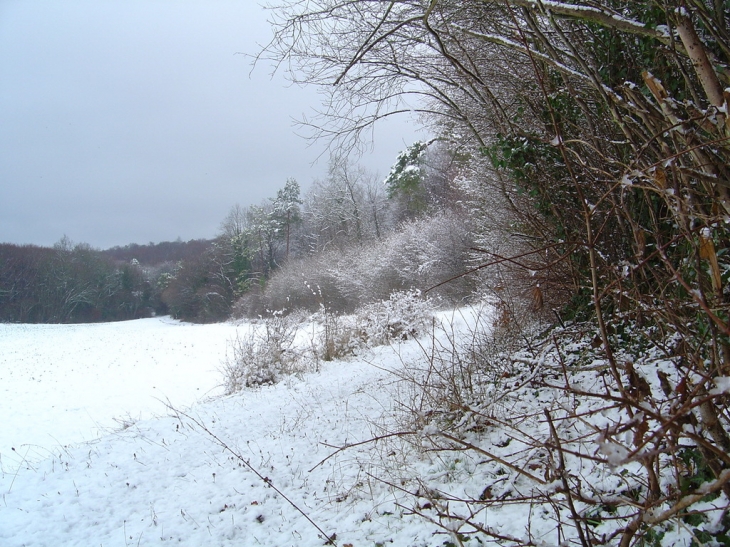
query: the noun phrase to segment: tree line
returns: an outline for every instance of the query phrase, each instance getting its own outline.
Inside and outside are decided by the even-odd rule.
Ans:
[[[168,307],[163,297],[164,281],[179,261],[201,254],[210,246],[210,242],[202,240],[168,242],[157,244],[118,247],[105,251],[99,251],[83,243],[75,244],[65,236],[51,248],[27,245],[0,244],[0,322],[69,323],[124,320],[168,313]],[[131,251],[134,256],[124,256]]]
[[[388,261],[388,245],[405,245],[392,239],[408,224],[443,213],[456,205],[458,192],[454,186],[453,158],[444,150],[417,142],[402,153],[385,181],[353,163],[333,160],[327,176],[302,193],[298,182],[290,178],[272,197],[252,206],[233,205],[214,239],[127,245],[100,251],[64,238],[51,248],[0,244],[0,320],[8,322],[75,322],[112,321],[166,314],[188,321],[207,322],[227,319],[235,309],[238,315],[257,316],[273,310],[289,312],[296,308],[315,310],[325,301],[335,311],[352,310],[356,305],[378,298],[387,298],[392,290],[420,288],[441,278],[434,272],[426,278],[416,270],[431,250],[417,249],[422,230],[410,228],[412,253],[407,261],[398,250]],[[457,274],[463,266],[468,236],[461,236],[459,245],[445,245],[457,258],[441,276]],[[445,232],[465,232],[464,224],[443,220],[434,224]],[[378,271],[379,286],[373,281]],[[431,238],[438,237],[431,227]]]
[[[463,272],[468,260],[471,230],[462,211],[457,222],[460,191],[457,187],[453,154],[437,145],[428,149],[423,143],[415,143],[400,155],[385,181],[352,162],[332,159],[326,178],[315,180],[304,194],[296,181],[290,180],[271,198],[258,205],[243,207],[235,204],[223,221],[206,263],[208,268],[213,264],[215,271],[206,276],[207,298],[214,298],[222,306],[215,312],[218,318],[230,315],[255,317],[275,312],[288,313],[297,309],[316,311],[323,306],[336,313],[351,311],[359,305],[389,296],[393,290],[425,289],[446,278]],[[463,282],[450,287],[443,295],[449,298],[462,298],[470,291]],[[181,317],[191,317],[182,310]],[[179,309],[171,305],[173,313]]]

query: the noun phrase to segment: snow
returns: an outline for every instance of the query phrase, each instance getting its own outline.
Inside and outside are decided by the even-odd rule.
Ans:
[[[718,377],[714,378],[714,382],[716,387],[710,391],[710,394],[713,395],[730,394],[730,377],[725,376],[723,377]]]
[[[187,406],[204,397],[222,393],[220,376],[217,372],[236,327],[230,323],[199,326],[172,321],[168,318],[153,318],[129,322],[73,325],[0,324],[0,414],[3,418],[3,426],[0,430],[0,471],[13,472],[23,457],[34,461],[51,453],[58,447],[95,439],[106,431],[120,427],[121,423],[166,413],[165,403],[167,399],[178,405]]]
[[[331,539],[340,547],[382,546],[435,547],[460,543],[459,535],[478,527],[525,544],[574,543],[567,526],[557,526],[555,512],[569,522],[561,483],[545,448],[553,426],[563,440],[566,471],[588,486],[586,493],[616,505],[617,516],[632,514],[622,492],[644,469],[631,455],[634,440],[625,433],[621,411],[599,397],[580,399],[564,394],[557,365],[570,369],[565,380],[583,391],[605,390],[601,359],[591,360],[590,333],[565,343],[559,360],[550,341],[526,354],[514,354],[509,368],[494,368],[494,377],[475,392],[475,400],[440,422],[428,398],[443,399],[459,377],[439,368],[439,356],[428,362],[430,337],[369,349],[351,359],[321,363],[317,372],[289,376],[279,383],[222,396],[220,370],[229,343],[245,325],[224,324],[195,326],[162,318],[101,325],[0,325],[3,427],[0,431],[0,547],[181,545],[202,546],[323,546]],[[462,311],[437,317],[446,326],[431,335],[447,357],[450,351],[447,338],[457,345],[475,338],[475,324],[490,325],[492,317]],[[679,381],[673,366],[662,356],[642,358],[653,366],[641,372],[656,391],[659,368]],[[727,503],[723,497],[706,504],[711,526]],[[717,391],[728,392],[730,378],[717,377]],[[606,519],[596,530],[610,534],[613,519]],[[688,534],[676,532],[675,544],[689,544]],[[428,377],[433,384],[427,394],[418,391]],[[113,418],[127,415],[135,418],[121,424]],[[580,414],[581,421],[565,419]]]
[[[359,458],[362,449],[354,447],[333,455],[334,447],[365,441],[381,433],[381,415],[393,406],[389,368],[418,349],[418,344],[377,348],[364,360],[330,362],[319,372],[227,397],[221,396],[219,368],[237,328],[232,324],[194,326],[160,318],[101,325],[0,325],[3,428],[0,433],[3,465],[0,474],[0,544],[4,547],[39,546],[216,545],[322,546],[326,541],[308,519],[313,521],[329,536],[336,534],[338,545],[390,544],[443,545],[443,530],[398,508],[392,488],[372,478],[372,462]],[[113,418],[127,414],[140,418],[120,426]]]

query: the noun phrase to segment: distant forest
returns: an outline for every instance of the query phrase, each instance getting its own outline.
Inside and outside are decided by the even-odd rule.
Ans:
[[[0,322],[65,323],[125,320],[168,313],[168,307],[162,296],[165,287],[161,283],[178,263],[195,259],[205,253],[212,245],[211,241],[203,240],[179,241],[145,245],[131,245],[100,251],[83,244],[75,244],[65,237],[51,248],[27,245],[0,244]]]
[[[157,266],[166,262],[175,263],[180,261],[193,259],[208,250],[213,240],[199,239],[190,240],[186,242],[179,239],[177,241],[143,244],[130,244],[123,246],[116,246],[100,252],[102,255],[119,262],[130,262],[135,261],[143,266]]]
[[[332,162],[327,179],[315,181],[303,196],[298,183],[291,178],[270,198],[258,205],[231,207],[214,239],[126,245],[102,251],[64,237],[51,248],[0,244],[0,322],[65,323],[126,320],[164,314],[192,322],[222,321],[232,315],[253,317],[296,310],[346,312],[371,301],[388,298],[393,291],[429,288],[466,270],[473,238],[464,206],[466,195],[457,183],[460,158],[442,146],[417,142],[402,153],[385,181],[351,163]],[[460,280],[433,292],[450,300],[466,298],[473,290],[469,280]]]

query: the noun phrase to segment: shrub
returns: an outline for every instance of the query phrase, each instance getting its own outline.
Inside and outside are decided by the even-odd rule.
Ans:
[[[304,309],[318,313],[322,304],[328,310],[340,313],[352,313],[359,307],[387,298],[395,291],[426,290],[446,280],[461,274],[466,270],[471,237],[467,224],[456,213],[446,212],[431,218],[411,221],[403,224],[400,231],[383,240],[352,247],[344,251],[328,251],[285,264],[273,275],[262,292],[245,296],[234,306],[237,316],[254,316],[265,313],[266,309]],[[472,293],[475,280],[471,277],[462,277],[432,292],[452,302],[460,301]]]
[[[413,289],[408,291],[393,292],[389,299],[361,306],[351,315],[339,315],[323,306],[312,318],[319,323],[320,328],[315,347],[319,357],[327,361],[355,354],[359,349],[387,344],[393,341],[404,340],[418,336],[425,332],[433,322],[434,300],[429,298],[424,298],[418,290]]]
[[[223,368],[225,393],[230,394],[247,387],[277,383],[283,376],[305,372],[315,367],[316,361],[309,351],[302,350],[295,345],[295,339],[298,329],[297,323],[291,318],[279,313],[275,313],[258,323],[250,325],[248,331],[244,334],[238,333],[230,347],[232,355],[228,356]]]
[[[428,474],[421,464],[397,470],[398,491],[412,494],[411,510],[450,531],[457,522],[459,532],[479,539],[479,543],[503,539],[510,523],[500,523],[499,515],[533,512],[523,536],[509,539],[517,544],[531,544],[530,537],[561,537],[563,542],[587,547],[597,545],[727,545],[730,471],[727,466],[728,378],[697,375],[686,366],[687,356],[680,353],[683,340],[672,335],[665,337],[657,328],[637,329],[629,325],[611,332],[610,341],[622,366],[614,380],[594,322],[576,323],[524,340],[500,324],[500,311],[496,305],[485,314],[455,316],[453,323],[436,326],[417,357],[405,358],[397,372],[399,404],[395,427],[388,427],[388,441],[381,453],[391,454],[403,449],[425,452],[448,468],[448,481],[439,473]],[[379,479],[392,482],[394,474],[385,464]],[[485,487],[468,490],[478,472]],[[485,527],[486,514],[494,524]],[[531,331],[529,323],[521,331]]]
[[[364,342],[371,346],[381,345],[396,340],[406,340],[417,336],[425,332],[430,326],[433,320],[434,300],[423,296],[420,290],[413,289],[393,292],[387,300],[367,304],[356,310],[355,319],[358,330],[364,338]]]

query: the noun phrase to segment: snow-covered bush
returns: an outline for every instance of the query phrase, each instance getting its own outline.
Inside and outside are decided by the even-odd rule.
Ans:
[[[231,342],[229,355],[223,367],[224,385],[227,395],[247,387],[276,383],[284,376],[304,372],[314,367],[314,360],[309,351],[295,346],[295,338],[298,329],[297,324],[292,318],[279,313],[275,313],[256,324],[249,325],[249,330],[245,334],[238,333],[235,340]]]
[[[286,264],[274,274],[261,294],[246,295],[235,307],[239,315],[257,316],[267,309],[305,309],[317,313],[322,305],[332,312],[351,313],[359,307],[373,302],[389,299],[393,292],[417,289],[424,291],[442,282],[458,276],[466,271],[471,239],[469,228],[463,217],[453,212],[446,212],[427,219],[414,220],[404,223],[399,231],[383,240],[352,247],[345,251],[328,251]],[[463,277],[446,284],[431,292],[454,303],[469,297],[474,287],[472,277]]]
[[[235,340],[231,342],[229,355],[223,368],[225,391],[229,394],[251,386],[275,383],[285,376],[315,369],[319,360],[330,361],[355,354],[359,349],[385,344],[395,340],[407,340],[423,333],[431,326],[433,319],[434,301],[430,298],[424,298],[418,289],[392,293],[387,300],[366,305],[350,315],[341,315],[321,304],[317,313],[305,319],[301,309],[288,315],[281,311],[275,312],[255,323],[250,325],[246,333],[238,333]],[[312,321],[317,325],[310,345],[305,347],[294,342],[298,329],[306,321]],[[308,287],[310,293],[318,294],[318,290]]]
[[[469,248],[472,244],[468,223],[457,212],[445,212],[426,219],[419,219],[403,223],[399,231],[384,240],[345,254],[329,269],[342,293],[360,305],[374,301],[388,299],[391,293],[415,288],[425,291],[466,271]],[[455,302],[470,294],[473,287],[471,278],[461,278],[431,291]]]
[[[323,307],[313,318],[321,325],[316,346],[318,355],[326,361],[355,354],[360,349],[377,346],[400,340],[402,341],[422,335],[430,328],[433,322],[434,301],[421,295],[420,291],[414,290],[395,292],[386,300],[365,305],[359,308],[352,315],[339,315]]]
[[[248,292],[234,306],[234,317],[255,317],[266,314],[271,309],[282,310],[286,313],[299,309],[307,310],[311,313],[320,311],[321,306],[340,312],[351,312],[355,308],[349,308],[346,300],[339,290],[326,265],[336,263],[336,254],[331,252],[319,254],[288,262],[279,268],[263,289],[259,288]]]
[[[343,316],[322,307],[321,311],[314,315],[314,319],[320,324],[320,331],[314,346],[317,354],[323,361],[330,361],[352,355],[362,346],[362,341],[357,332],[352,316]]]
[[[434,303],[433,299],[423,296],[418,289],[393,292],[388,299],[363,306],[356,311],[355,318],[357,329],[366,344],[373,346],[384,344],[394,340],[406,340],[418,336],[431,327],[433,320]]]

